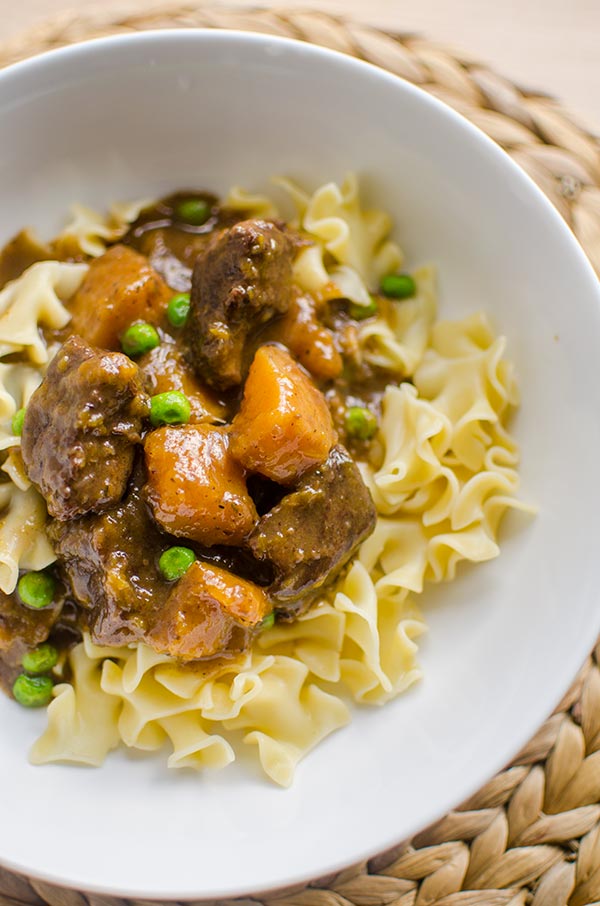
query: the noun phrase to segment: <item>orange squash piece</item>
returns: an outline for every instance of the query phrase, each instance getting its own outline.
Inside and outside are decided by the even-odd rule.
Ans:
[[[324,380],[332,380],[339,376],[343,369],[343,360],[335,345],[333,332],[318,322],[315,301],[307,296],[295,294],[286,313],[277,325],[278,338],[286,345],[299,361],[314,377]]]
[[[174,587],[159,615],[147,641],[158,651],[185,660],[192,660],[242,652],[249,646],[253,631],[272,608],[264,591],[253,583],[242,579],[226,570],[205,562],[195,561]]]
[[[257,351],[247,376],[241,407],[232,424],[231,435],[231,453],[247,470],[257,472],[281,484],[292,484],[306,471],[324,461],[337,439],[329,410],[324,397],[285,349],[271,345],[264,345]]]
[[[117,245],[110,248],[105,254],[91,262],[88,272],[70,305],[72,332],[81,336],[93,345],[110,350],[120,350],[119,337],[129,325],[137,321],[146,321],[156,326],[163,322],[167,305],[172,293],[162,278],[151,266],[146,258],[127,246]]]
[[[145,440],[145,455],[148,474],[147,495],[155,520],[171,534],[191,539],[208,546],[219,544],[240,545],[251,531],[258,519],[254,504],[247,491],[243,469],[229,452],[229,437],[226,429],[200,425],[164,426],[150,433]]]

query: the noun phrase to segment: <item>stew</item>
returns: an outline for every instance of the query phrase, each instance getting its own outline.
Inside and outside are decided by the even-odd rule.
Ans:
[[[239,655],[272,619],[291,620],[306,610],[355,554],[362,541],[373,531],[377,514],[358,464],[368,453],[377,424],[381,396],[390,376],[364,365],[357,351],[358,319],[376,313],[377,301],[363,311],[333,292],[324,300],[302,292],[293,280],[293,260],[308,240],[283,222],[259,219],[222,207],[212,194],[180,191],[145,209],[120,241],[94,260],[70,304],[70,322],[62,331],[47,332],[47,341],[62,344],[24,412],[21,449],[25,472],[47,502],[47,530],[58,560],[42,574],[24,574],[16,592],[0,600],[0,679],[10,691],[26,657],[29,663],[49,663],[43,642],[60,652],[86,630],[98,645],[121,645],[141,641],[186,663]],[[0,273],[13,278],[26,266],[51,254],[21,232],[0,255]]]

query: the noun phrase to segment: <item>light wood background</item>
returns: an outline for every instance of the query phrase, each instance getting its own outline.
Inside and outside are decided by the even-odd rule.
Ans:
[[[559,97],[585,126],[600,133],[600,0],[294,0],[228,0],[227,5],[265,5],[287,8],[309,7],[353,17],[388,29],[426,34],[429,38],[447,42],[480,58],[508,77],[527,87],[544,90]],[[21,30],[68,10],[88,11],[94,4],[101,4],[104,10],[146,10],[160,4],[160,0],[78,0],[0,0],[0,37],[11,37]],[[212,0],[213,5],[223,4],[223,0]]]

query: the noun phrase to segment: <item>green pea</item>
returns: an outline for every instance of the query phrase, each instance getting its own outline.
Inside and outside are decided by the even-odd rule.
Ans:
[[[46,643],[39,646],[35,649],[25,654],[22,659],[22,666],[27,673],[36,674],[43,674],[53,669],[56,665],[58,661],[58,651],[53,645]]]
[[[369,440],[375,435],[378,426],[376,416],[369,409],[359,406],[353,406],[348,408],[345,414],[345,426],[348,436],[360,440]]]
[[[190,306],[190,293],[181,293],[172,297],[168,304],[167,311],[167,317],[172,326],[176,327],[180,327],[184,325],[188,317]]]
[[[53,683],[52,678],[45,676],[29,676],[22,674],[17,677],[14,683],[12,689],[15,700],[24,707],[44,707],[52,700]]]
[[[196,559],[194,552],[190,549],[182,546],[174,546],[163,552],[159,559],[159,567],[165,579],[169,581],[174,581],[182,577],[187,571]]]
[[[211,215],[211,207],[205,200],[197,198],[183,200],[178,203],[175,209],[175,212],[178,219],[192,225],[199,226],[205,223]]]
[[[273,627],[275,623],[275,612],[273,611],[264,618],[259,625],[259,630],[264,631]]]
[[[56,583],[53,577],[49,573],[42,571],[37,572],[29,572],[23,575],[18,581],[17,590],[21,601],[26,605],[33,608],[40,609],[49,606],[53,601],[56,590]]]
[[[371,302],[367,305],[361,305],[351,302],[348,308],[348,312],[351,318],[358,321],[366,319],[377,314],[378,310],[378,305],[375,298],[371,296]]]
[[[181,391],[166,391],[166,392],[152,396],[150,400],[150,420],[153,426],[157,427],[161,425],[184,424],[189,421],[191,410],[190,404],[188,398]]]
[[[416,283],[412,276],[408,274],[389,274],[382,278],[380,286],[382,292],[385,296],[396,299],[406,299],[415,296],[417,289]]]
[[[19,408],[15,413],[12,418],[11,427],[12,427],[12,431],[15,436],[21,436],[22,432],[26,409],[24,408]]]
[[[160,337],[155,327],[147,322],[136,322],[128,327],[121,336],[121,346],[124,353],[131,357],[139,356],[157,347],[160,343]]]

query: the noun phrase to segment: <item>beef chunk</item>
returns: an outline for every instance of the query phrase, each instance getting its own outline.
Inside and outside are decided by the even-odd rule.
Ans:
[[[92,511],[99,511],[122,498],[132,467],[135,443],[139,441],[143,418],[147,415],[149,403],[142,389],[138,367],[122,354],[105,352],[91,347],[78,337],[71,337],[63,345],[52,362],[42,383],[32,396],[26,411],[22,435],[22,454],[28,476],[45,498],[50,514],[59,519],[67,519]]]
[[[24,654],[46,641],[61,612],[63,595],[57,596],[57,600],[47,607],[40,609],[30,608],[20,602],[16,593],[9,595],[0,592],[0,684],[9,689],[20,670],[21,661]]]
[[[64,522],[52,521],[48,531],[75,597],[87,611],[86,619],[94,641],[101,645],[123,645],[142,638],[151,615],[165,603],[169,592],[169,584],[162,578],[157,565],[158,556],[167,546],[148,512],[141,493],[142,477],[138,469],[138,478],[123,501],[102,514],[91,514]]]
[[[249,334],[278,314],[285,312],[290,304],[292,292],[292,262],[296,245],[290,236],[273,223],[261,220],[246,220],[216,234],[196,261],[193,272],[190,315],[188,323],[189,338],[194,364],[200,376],[218,389],[225,389],[240,384],[243,378],[245,345]]]
[[[326,462],[309,472],[302,478],[295,491],[285,496],[278,505],[262,517],[249,541],[249,545],[257,559],[271,561],[277,576],[270,590],[277,609],[294,617],[310,602],[311,596],[336,575],[375,526],[376,510],[368,490],[354,461],[342,446],[338,445],[332,449]]]

